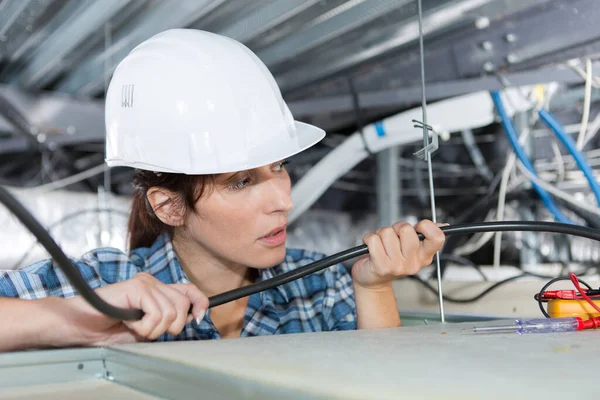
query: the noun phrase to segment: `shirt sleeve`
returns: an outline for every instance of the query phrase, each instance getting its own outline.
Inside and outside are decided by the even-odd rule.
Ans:
[[[0,296],[25,299],[38,299],[51,296],[68,298],[78,295],[78,292],[61,269],[51,258],[36,263],[24,268],[16,270],[0,270]],[[87,253],[80,259],[71,259],[72,263],[76,266],[79,272],[90,288],[94,289],[132,277],[135,273],[135,266],[130,263],[127,256],[119,250],[113,249],[102,249]]]
[[[356,308],[353,283],[350,275],[342,265],[339,264],[331,268],[333,281],[333,301],[329,318],[330,322],[329,326],[331,331],[351,330],[357,330]]]

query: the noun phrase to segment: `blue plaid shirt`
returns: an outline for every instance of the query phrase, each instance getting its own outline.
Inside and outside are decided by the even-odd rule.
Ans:
[[[342,265],[336,265],[308,276],[250,296],[245,314],[241,337],[292,333],[357,329],[354,294],[351,278]],[[190,283],[178,260],[169,238],[164,235],[159,237],[151,247],[135,249],[128,255],[117,249],[107,248],[96,249],[85,254],[78,260],[73,260],[90,287],[94,289],[129,279],[141,272],[149,273],[165,284]],[[45,260],[19,270],[0,270],[0,296],[27,299],[39,299],[47,296],[70,297],[77,295],[76,289],[71,285],[61,269],[55,266],[51,260]],[[284,262],[272,268],[259,270],[258,281],[265,280],[323,258],[323,254],[297,249],[287,249]],[[194,322],[188,323],[179,335],[163,334],[157,341],[220,339],[220,334],[212,322],[209,309],[199,326]]]

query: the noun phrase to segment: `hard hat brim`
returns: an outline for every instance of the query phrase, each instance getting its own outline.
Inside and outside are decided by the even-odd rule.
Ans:
[[[293,156],[313,146],[322,140],[325,136],[325,131],[313,125],[298,121],[294,121],[297,141],[292,150],[288,149],[270,152],[270,155],[266,158],[262,158],[259,163],[246,165],[244,169],[253,169],[279,161]],[[114,158],[108,158],[104,160],[109,167],[128,167],[157,172],[180,173],[190,175],[212,174],[236,172],[238,170],[225,170],[215,171],[205,170],[201,171],[185,170],[175,170],[167,168],[163,166],[139,162],[132,162]]]

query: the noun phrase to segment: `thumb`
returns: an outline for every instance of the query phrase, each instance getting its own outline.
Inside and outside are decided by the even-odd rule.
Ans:
[[[209,300],[195,285],[191,284],[172,284],[171,287],[189,299],[191,304],[190,308],[193,316],[198,321],[202,320],[209,306]]]

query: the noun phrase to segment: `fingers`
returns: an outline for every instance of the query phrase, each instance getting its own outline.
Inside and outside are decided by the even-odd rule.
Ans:
[[[390,260],[400,260],[403,256],[399,236],[395,230],[391,227],[385,227],[377,230],[376,233],[380,238],[383,245],[384,250]]]
[[[167,285],[158,285],[152,294],[158,302],[162,315],[158,323],[147,337],[148,339],[153,340],[157,338],[164,333],[167,333],[175,335],[181,332],[185,324],[186,323],[181,324],[178,330],[175,329],[181,320],[186,321],[187,313],[184,311],[179,311],[177,303],[182,303],[178,293],[167,295],[169,291]]]
[[[409,266],[415,268],[409,268],[408,273],[417,273],[420,266],[418,254],[420,243],[418,236],[414,228],[410,224],[403,222],[398,222],[393,225],[393,228],[397,235],[400,241],[403,255]]]
[[[387,275],[391,262],[385,250],[381,237],[375,233],[368,233],[363,239],[363,241],[367,246],[369,250],[369,255],[364,262],[368,264],[370,271],[380,276]],[[378,269],[374,269],[376,265]]]
[[[169,286],[178,292],[187,299],[190,301],[187,305],[186,312],[186,315],[188,311],[191,303],[192,309],[192,314],[197,321],[202,320],[209,306],[209,301],[208,297],[201,292],[195,285],[189,284],[175,284]]]
[[[447,224],[435,224],[429,220],[422,220],[415,226],[415,230],[420,233],[422,233],[425,238],[420,244],[419,257],[422,262],[427,264],[431,263],[436,252],[440,250],[445,241],[445,237],[444,233],[439,227]]]
[[[141,309],[144,313],[142,319],[137,321],[124,321],[124,324],[135,333],[145,338],[148,338],[156,326],[160,323],[162,316],[161,308],[155,298],[148,292],[144,292],[146,288],[143,285],[143,283],[138,283],[138,287],[132,287],[132,291],[129,295],[131,299],[131,305],[132,307]]]
[[[161,282],[146,273],[137,275],[129,281],[123,282],[128,284],[127,292],[132,307],[140,308],[145,313],[140,321],[124,321],[125,325],[135,333],[147,339],[154,340],[164,333],[178,335],[189,321],[188,316],[190,305],[193,304],[193,312],[196,317],[202,318],[208,306],[208,299],[194,286],[190,284],[174,284],[168,285]]]

